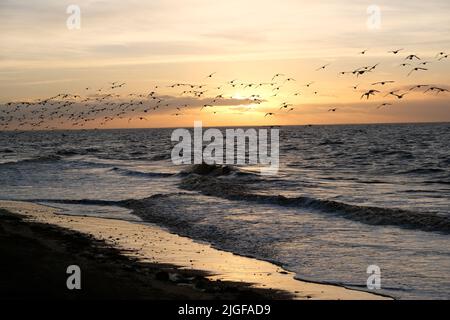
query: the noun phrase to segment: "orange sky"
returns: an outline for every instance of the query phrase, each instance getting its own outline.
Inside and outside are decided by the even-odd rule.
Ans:
[[[125,86],[111,91],[122,96],[119,101],[131,93],[146,94],[154,90],[158,96],[166,96],[170,105],[144,114],[138,110],[126,117],[108,122],[104,127],[165,127],[192,126],[193,120],[203,120],[205,126],[249,125],[450,121],[450,95],[412,91],[401,100],[393,96],[383,97],[388,90],[399,89],[402,93],[418,83],[447,88],[450,83],[450,63],[448,59],[437,60],[436,55],[440,51],[450,52],[450,4],[447,0],[421,1],[378,1],[381,17],[379,30],[367,26],[369,1],[240,1],[230,0],[223,3],[203,0],[125,1],[78,1],[81,11],[81,30],[68,30],[66,25],[68,1],[48,0],[32,2],[20,0],[0,2],[1,49],[0,54],[0,102],[40,100],[63,92],[86,96],[85,87],[106,89],[111,81],[127,82]],[[183,89],[167,87],[175,83],[186,83],[207,86],[207,93],[198,101],[189,100],[189,106],[183,109],[181,117],[173,115],[188,97],[180,94]],[[259,88],[232,87],[226,83],[236,78],[238,83],[269,83],[276,72],[286,74],[276,81],[282,87],[275,98],[272,85]],[[339,72],[376,64],[380,64],[374,71],[358,78],[354,75],[338,76]],[[218,105],[200,111],[200,107],[220,94],[226,98]],[[407,67],[400,67],[406,56],[415,53],[422,59]],[[369,88],[383,91],[365,102],[359,98]],[[410,69],[425,61],[432,63],[422,66],[429,69],[407,76]],[[250,95],[259,95],[264,103],[248,105]],[[393,79],[394,85],[372,86],[373,82]],[[282,102],[292,103],[293,111],[278,110]],[[64,128],[72,127],[68,121],[53,126]],[[404,47],[397,56],[387,51]],[[99,121],[94,121],[85,127],[99,127]],[[376,109],[383,102],[394,104],[384,108]],[[325,70],[315,71],[324,64],[330,64]],[[311,81],[315,82],[309,89],[303,85]],[[212,72],[217,72],[211,79],[205,77]],[[263,117],[268,112],[274,112],[274,116]],[[283,83],[287,77],[296,80]],[[364,56],[357,53],[366,49]],[[327,111],[336,107],[336,113]],[[83,110],[81,105],[73,110]],[[147,120],[138,120],[143,115]],[[358,90],[352,89],[358,83]]]

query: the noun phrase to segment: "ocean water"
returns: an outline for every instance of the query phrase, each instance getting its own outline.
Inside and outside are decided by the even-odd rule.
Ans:
[[[235,166],[226,170],[197,171],[187,166],[174,166],[170,159],[172,129],[97,130],[38,132],[0,132],[0,199],[35,201],[62,208],[66,214],[85,214],[115,219],[157,223],[176,233],[207,242],[218,248],[274,262],[296,273],[299,279],[338,284],[366,291],[367,269],[368,265],[378,265],[381,270],[381,289],[376,291],[402,299],[450,299],[450,124],[404,124],[395,125],[301,126],[280,128],[280,170],[277,176],[261,176],[255,167]]]

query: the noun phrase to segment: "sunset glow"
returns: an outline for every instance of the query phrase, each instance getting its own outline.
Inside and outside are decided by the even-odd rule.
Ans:
[[[380,9],[380,28],[368,27],[370,16],[367,1],[328,1],[317,3],[309,1],[229,1],[219,4],[206,1],[115,1],[79,1],[81,29],[69,30],[66,25],[68,1],[45,0],[32,3],[21,1],[0,1],[1,40],[0,103],[45,99],[63,93],[85,96],[93,95],[94,88],[107,88],[110,82],[124,82],[125,86],[113,91],[124,98],[131,93],[146,95],[153,90],[160,96],[170,96],[168,105],[150,113],[130,112],[131,119],[113,119],[102,126],[99,119],[86,124],[83,128],[144,127],[171,127],[192,125],[193,120],[202,120],[209,125],[272,125],[449,121],[449,93],[415,91],[408,93],[407,99],[397,99],[393,96],[376,95],[366,102],[360,98],[364,92],[375,87],[371,83],[384,80],[396,81],[388,89],[404,91],[417,84],[426,84],[448,89],[450,64],[448,59],[436,60],[437,53],[446,51],[450,39],[448,1],[433,0],[433,5],[416,1],[380,1],[376,4]],[[169,87],[176,82],[208,86],[201,98],[194,97],[186,103],[187,94],[181,94],[182,89]],[[408,74],[411,68],[399,66],[410,53],[421,57],[420,62],[430,61],[425,71]],[[236,100],[227,105],[226,101],[200,111],[201,106],[218,95]],[[376,64],[377,71],[360,76],[341,73]],[[279,92],[272,86],[245,86],[250,83],[269,83],[276,73],[284,74],[278,80]],[[76,128],[68,122],[58,123],[46,118],[50,128]],[[285,101],[294,107],[290,112],[276,112]],[[258,95],[262,101],[257,104],[247,102],[251,95]],[[182,115],[174,116],[181,105],[186,105]],[[377,109],[381,103],[393,103],[389,108]],[[239,84],[234,88],[228,83],[234,79]],[[275,117],[263,117],[268,112],[275,112]],[[403,48],[397,55],[388,51]],[[149,116],[148,121],[139,121],[141,116]],[[326,112],[336,106],[340,112]],[[388,85],[376,87],[386,92]],[[321,65],[327,65],[326,69],[316,71]],[[314,81],[310,88],[304,85]],[[285,83],[286,78],[296,79]]]

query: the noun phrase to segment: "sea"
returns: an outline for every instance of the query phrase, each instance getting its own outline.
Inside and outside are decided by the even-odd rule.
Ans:
[[[173,165],[171,158],[173,129],[144,129],[0,132],[0,199],[32,201],[60,208],[62,214],[94,216],[132,221],[136,223],[154,223],[174,233],[207,243],[219,249],[275,263],[295,273],[297,279],[338,285],[388,295],[398,299],[450,299],[450,123],[425,124],[325,125],[280,127],[280,168],[277,175],[261,175],[258,166]],[[381,289],[367,288],[368,268],[374,265],[380,268]]]

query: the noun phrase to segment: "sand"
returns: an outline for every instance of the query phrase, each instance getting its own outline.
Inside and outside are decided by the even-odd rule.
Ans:
[[[246,296],[252,298],[262,297],[270,299],[285,299],[368,300],[388,299],[383,296],[332,285],[321,284],[296,280],[293,273],[287,271],[271,263],[237,255],[216,249],[207,244],[197,242],[185,237],[181,237],[155,225],[116,220],[77,216],[61,215],[57,209],[32,203],[11,201],[0,201],[0,207],[22,216],[31,223],[48,224],[88,235],[97,240],[104,242],[110,247],[120,250],[121,254],[129,255],[131,265],[134,261],[144,264],[151,265],[157,270],[163,270],[167,276],[167,282],[180,288],[179,296],[197,299],[220,298],[220,292],[216,292],[212,295],[205,294],[208,290],[199,286],[191,281],[182,281],[190,275],[200,275],[206,278],[208,285],[220,283],[236,284],[240,289],[249,288],[253,290],[255,296]],[[177,294],[177,289],[170,288],[172,295],[166,297],[170,299]],[[235,299],[240,297],[224,293],[224,298]],[[159,291],[164,291],[160,283],[156,283]],[[159,277],[165,278],[164,273],[159,273]],[[157,273],[153,270],[153,280]],[[148,298],[153,298],[151,293]],[[152,285],[151,280],[148,285]]]

